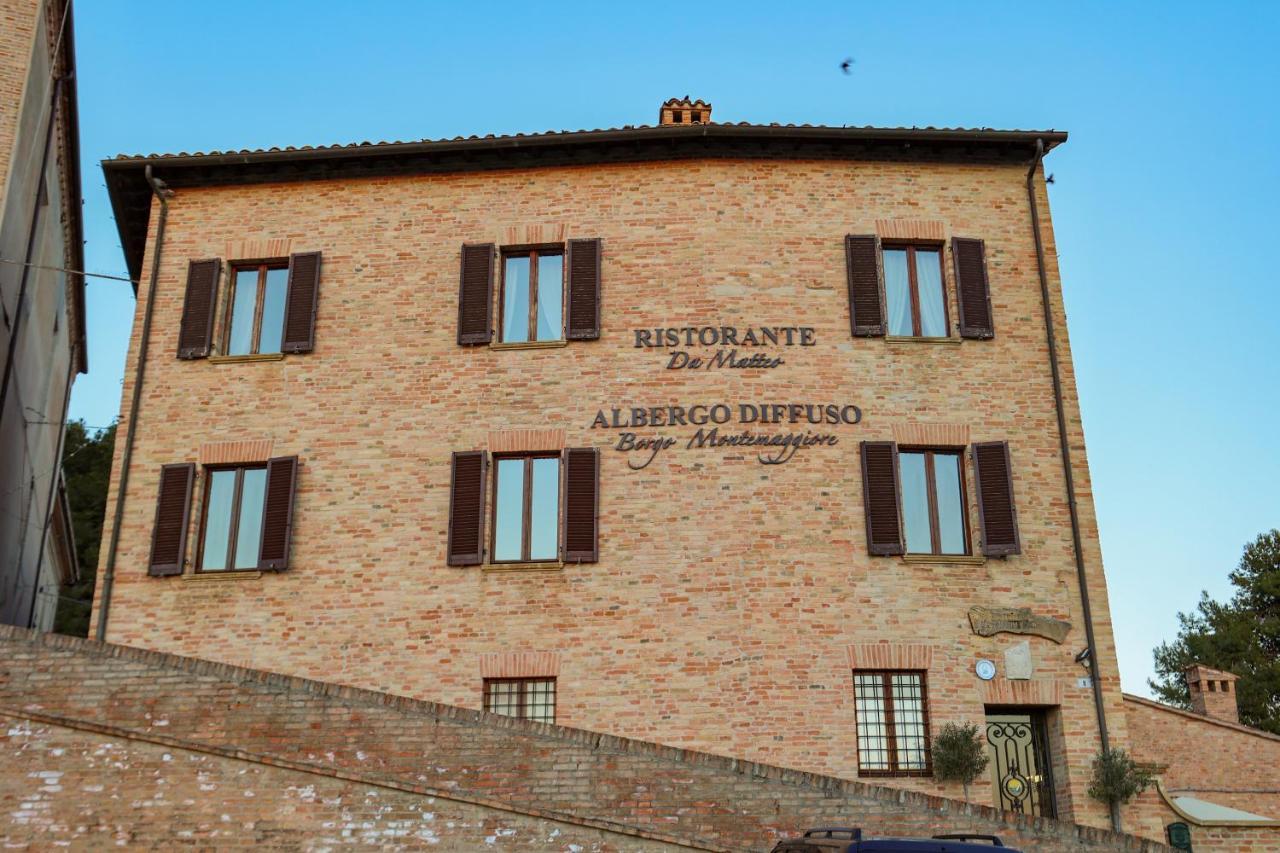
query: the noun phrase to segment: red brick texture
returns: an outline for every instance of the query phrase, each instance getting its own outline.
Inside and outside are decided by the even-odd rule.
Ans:
[[[878,834],[924,835],[946,830],[994,833],[1027,851],[1159,850],[1161,845],[1088,827],[998,814],[991,808],[578,730],[510,719],[457,708],[186,658],[3,627],[0,632],[0,714],[6,719],[0,743],[0,794],[11,819],[0,835],[10,845],[125,842],[154,848],[179,841],[276,847],[323,841],[404,844],[444,842],[444,849],[469,849],[493,838],[499,849],[661,850],[673,845],[708,850],[767,850],[778,836],[820,824],[855,824]]]
[[[1195,848],[1219,849],[1280,850],[1280,737],[1247,727],[1186,712],[1126,694],[1124,706],[1135,760],[1157,765],[1165,794],[1190,796],[1276,820],[1278,826],[1248,830],[1238,827],[1192,827]],[[1163,832],[1162,825],[1176,819],[1156,794],[1145,795],[1131,830],[1156,838]],[[1260,846],[1218,847],[1201,843],[1201,838],[1231,837],[1234,832]]]
[[[182,187],[171,201],[155,296],[155,313],[106,640],[478,709],[483,656],[526,651],[558,652],[557,721],[571,726],[856,780],[859,766],[848,647],[881,643],[929,648],[930,725],[984,721],[986,695],[973,663],[1030,642],[1035,676],[1058,703],[1062,817],[1104,828],[1109,814],[1084,793],[1099,740],[1091,690],[1078,684],[1084,631],[1022,163],[713,159],[210,187]],[[445,565],[451,452],[537,445],[600,448],[599,562],[505,573]],[[196,460],[204,444],[267,439],[274,455],[300,457],[289,570],[231,583],[146,575],[160,465]],[[899,437],[913,441],[1009,441],[1023,553],[998,560],[981,557],[972,465],[965,464],[972,554],[961,562],[873,557],[867,553],[858,442]],[[546,349],[457,345],[459,251],[464,243],[560,240],[603,240],[601,337]],[[964,236],[984,239],[996,332],[994,340],[890,341],[851,336],[843,238],[880,232],[926,238]],[[260,245],[287,240],[290,252],[323,251],[314,352],[248,364],[175,358],[188,260],[260,251]],[[805,449],[784,465],[763,465],[741,448],[685,449],[692,429],[640,429],[639,436],[670,435],[679,443],[639,471],[643,456],[615,451],[618,430],[591,428],[598,408],[719,403],[856,403],[863,422],[830,428],[839,444]],[[1113,739],[1125,743],[1118,674],[1049,219],[1043,225],[1102,681]],[[765,347],[787,361],[777,368],[665,370],[671,352],[636,348],[633,329],[705,325],[813,327],[815,346]],[[1073,624],[1069,640],[971,633],[966,613],[974,605],[1022,607]],[[961,786],[905,777],[885,783],[928,794],[959,796]],[[950,245],[943,264],[950,317],[959,318]],[[130,400],[141,320],[128,358],[123,400]],[[975,803],[995,802],[985,778],[969,789]],[[111,525],[120,477],[118,457],[106,521]]]

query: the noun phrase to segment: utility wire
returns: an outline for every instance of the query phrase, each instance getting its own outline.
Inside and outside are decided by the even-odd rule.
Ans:
[[[4,258],[0,258],[0,263],[4,263],[38,269],[65,272],[88,277],[92,277],[138,284],[139,280],[126,277],[76,270],[64,267],[45,265]]]

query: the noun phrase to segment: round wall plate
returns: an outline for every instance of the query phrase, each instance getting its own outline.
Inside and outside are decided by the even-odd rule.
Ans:
[[[983,680],[992,680],[996,674],[996,665],[991,659],[978,659],[975,665],[975,671],[979,678]]]

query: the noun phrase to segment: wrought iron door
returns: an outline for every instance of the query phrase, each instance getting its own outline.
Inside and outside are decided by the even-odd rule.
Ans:
[[[1033,712],[1021,714],[991,714],[987,715],[986,736],[992,751],[991,769],[997,794],[997,806],[1003,810],[1053,818],[1057,816],[1051,763],[1043,714]]]

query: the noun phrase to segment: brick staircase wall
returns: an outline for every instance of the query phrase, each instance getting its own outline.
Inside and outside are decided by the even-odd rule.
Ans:
[[[439,849],[768,850],[776,839],[819,825],[857,825],[872,834],[917,836],[960,831],[999,835],[1009,844],[1029,851],[1168,850],[1150,840],[1052,820],[1006,815],[983,806],[569,728],[516,720],[470,710],[188,658],[0,626],[0,795],[9,817],[0,835],[7,844],[102,843],[112,840],[156,848],[180,840],[221,846],[296,846],[303,843],[443,844]]]

